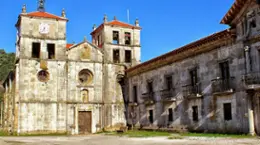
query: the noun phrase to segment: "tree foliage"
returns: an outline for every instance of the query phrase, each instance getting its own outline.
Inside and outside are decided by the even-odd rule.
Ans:
[[[0,49],[0,82],[5,80],[2,79],[6,79],[5,78],[8,74],[14,67],[15,55],[14,53],[7,53],[2,49]]]

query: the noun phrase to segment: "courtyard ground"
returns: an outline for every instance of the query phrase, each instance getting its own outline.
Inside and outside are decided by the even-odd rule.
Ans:
[[[177,139],[173,138],[174,139],[169,139],[169,137],[156,137],[140,138],[136,138],[115,136],[111,136],[100,134],[99,135],[79,136],[69,136],[53,137],[55,136],[43,137],[38,136],[36,137],[0,137],[0,145],[260,145],[260,138],[238,138],[216,137],[185,137]]]

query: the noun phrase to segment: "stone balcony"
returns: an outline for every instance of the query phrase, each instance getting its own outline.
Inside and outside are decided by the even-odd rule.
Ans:
[[[162,90],[160,91],[161,97],[161,99],[162,101],[167,103],[167,102],[171,103],[169,102],[175,102],[176,101],[176,97],[174,96],[176,96],[175,89],[173,88],[169,89]]]
[[[146,105],[153,105],[155,102],[154,96],[154,92],[150,92],[142,94],[142,97],[144,101],[145,106]]]
[[[223,94],[229,94],[234,92],[235,88],[234,77],[230,77],[230,78],[225,79],[219,78],[215,78],[217,79],[212,80],[212,91],[214,95]]]
[[[197,85],[187,85],[182,87],[183,89],[183,94],[184,98],[189,99],[193,99],[200,98],[202,97],[201,86],[200,88],[201,84],[199,83],[195,84]]]
[[[128,105],[132,107],[134,107],[138,106],[138,102],[129,102]]]
[[[259,90],[260,88],[260,72],[255,72],[257,73],[249,73],[245,75],[244,76],[243,81],[244,79],[244,85],[247,90]]]

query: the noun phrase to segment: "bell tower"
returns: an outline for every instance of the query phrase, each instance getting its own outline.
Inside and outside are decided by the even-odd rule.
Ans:
[[[94,44],[104,51],[104,58],[106,63],[110,63],[118,65],[118,64],[126,66],[128,68],[140,64],[141,60],[140,56],[141,56],[140,34],[141,30],[138,19],[136,19],[134,24],[130,24],[120,21],[115,17],[112,21],[109,21],[107,15],[104,15],[103,22],[99,27],[93,26],[93,32],[91,33],[92,37],[92,43]]]

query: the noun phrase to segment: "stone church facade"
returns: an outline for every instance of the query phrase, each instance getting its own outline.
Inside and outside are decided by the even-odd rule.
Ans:
[[[105,15],[102,23],[99,27],[93,26],[92,39],[92,43],[87,41],[85,37],[81,43],[75,44],[68,44],[66,40],[66,27],[68,20],[63,9],[61,16],[58,16],[45,12],[44,1],[40,0],[37,12],[26,12],[26,6],[24,6],[16,24],[17,31],[16,52],[16,64],[14,70],[10,72],[3,85],[5,88],[3,116],[2,123],[4,129],[14,133],[22,134],[25,133],[67,133],[71,134],[88,133],[95,133],[104,129],[109,130],[114,130],[126,125],[126,112],[123,94],[125,70],[126,69],[140,63],[140,27],[137,19],[134,25],[127,24],[117,20],[115,17],[113,21],[109,21]]]
[[[258,0],[236,0],[220,23],[230,25],[229,29],[218,32],[140,64],[140,27],[137,19],[133,26],[116,20],[108,21],[106,15],[100,27],[93,26],[92,39],[91,43],[85,39],[79,44],[68,44],[66,40],[66,26],[68,21],[63,10],[61,16],[56,16],[44,11],[43,0],[40,0],[38,12],[27,13],[24,6],[16,25],[18,31],[16,46],[16,66],[3,83],[5,90],[3,116],[2,123],[4,128],[9,131],[19,133],[66,132],[71,134],[92,133],[103,130],[115,130],[121,126],[130,125],[144,129],[152,129],[175,130],[185,129],[198,132],[231,133],[241,133],[260,134],[260,48],[260,6]]]
[[[127,70],[128,119],[128,123],[144,129],[182,130],[183,128],[191,131],[202,132],[225,133],[247,133],[260,135],[260,94],[259,96],[260,72],[260,8],[259,1],[253,0],[234,0],[236,1],[220,23],[230,25],[229,29],[216,33],[160,56],[138,65]]]

